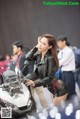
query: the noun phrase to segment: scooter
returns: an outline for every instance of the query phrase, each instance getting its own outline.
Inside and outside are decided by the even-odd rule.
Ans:
[[[13,118],[16,119],[16,117],[21,117],[19,116],[25,115],[29,113],[33,110],[34,110],[34,107],[35,105],[30,92],[27,86],[26,85],[25,83],[24,85],[25,77],[21,75],[16,75],[16,73],[14,71],[8,70],[4,72],[3,75],[3,84],[0,85],[0,112],[1,116],[5,116],[3,115],[2,115],[5,109],[6,109],[10,108],[12,112],[11,114],[12,118],[13,119]]]

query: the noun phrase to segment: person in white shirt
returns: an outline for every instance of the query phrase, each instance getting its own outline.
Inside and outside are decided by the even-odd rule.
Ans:
[[[74,94],[75,96],[75,81],[73,72],[75,69],[75,57],[73,52],[71,48],[69,48],[67,44],[68,44],[67,37],[66,37],[62,35],[60,35],[58,39],[58,40],[57,44],[60,49],[59,53],[58,54],[59,63],[59,67],[61,67],[61,73],[62,71],[61,76],[61,80],[66,83],[68,90],[68,98],[71,98]]]

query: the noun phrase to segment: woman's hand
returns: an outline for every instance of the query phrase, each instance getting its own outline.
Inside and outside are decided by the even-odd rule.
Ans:
[[[41,40],[41,36],[38,36],[38,45],[37,43],[36,48],[39,48],[40,40]]]
[[[39,44],[38,44],[34,47],[39,48]]]
[[[41,37],[42,36],[38,36],[38,45],[40,43]]]
[[[35,85],[34,81],[30,80],[27,81],[27,86],[35,86]]]

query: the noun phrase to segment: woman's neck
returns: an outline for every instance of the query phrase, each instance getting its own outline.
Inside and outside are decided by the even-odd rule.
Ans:
[[[45,58],[44,57],[47,52],[48,51],[44,51],[43,53],[42,51],[41,59]]]

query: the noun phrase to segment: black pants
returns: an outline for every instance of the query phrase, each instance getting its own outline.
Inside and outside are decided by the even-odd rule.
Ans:
[[[72,96],[76,94],[75,91],[75,80],[74,75],[72,71],[66,71],[62,72],[61,76],[61,80],[66,84],[68,91],[68,99],[72,97]]]

